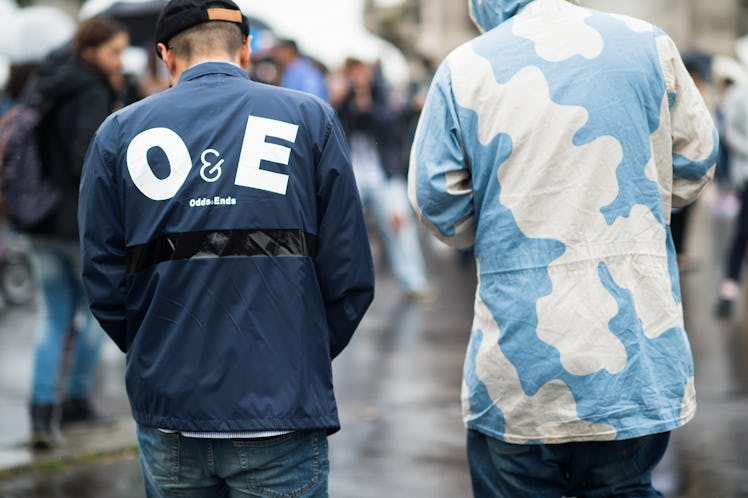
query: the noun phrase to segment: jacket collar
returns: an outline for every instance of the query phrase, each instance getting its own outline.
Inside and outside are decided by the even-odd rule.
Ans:
[[[227,76],[249,78],[248,74],[238,66],[230,62],[216,61],[210,61],[197,64],[189,68],[183,72],[179,79],[179,82],[193,80],[207,75],[216,74],[222,74]]]

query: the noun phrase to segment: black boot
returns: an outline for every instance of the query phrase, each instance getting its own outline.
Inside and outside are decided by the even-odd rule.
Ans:
[[[30,409],[32,432],[31,444],[34,449],[43,450],[50,449],[57,445],[58,441],[53,426],[53,422],[54,404],[44,404],[32,403]]]
[[[95,410],[89,398],[80,398],[76,397],[65,400],[62,405],[60,424],[62,426],[74,424],[91,424],[108,423],[112,421],[110,417],[102,415]]]

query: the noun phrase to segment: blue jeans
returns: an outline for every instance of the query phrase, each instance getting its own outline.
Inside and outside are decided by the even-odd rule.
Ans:
[[[506,443],[473,430],[468,430],[468,459],[475,498],[560,498],[564,496],[572,496],[578,498],[626,498],[663,497],[651,484],[651,473],[664,454],[669,440],[669,432],[627,440],[604,442],[586,442],[551,445],[516,445]]]
[[[151,427],[138,425],[137,434],[140,450],[140,460],[148,498],[190,497],[195,498],[253,497],[272,498],[327,498],[329,469],[327,436],[325,430],[292,433],[271,438],[255,439],[202,439],[185,437],[177,433],[168,434]]]
[[[50,404],[55,402],[58,379],[66,342],[72,331],[74,343],[69,360],[68,382],[63,394],[65,398],[88,397],[91,391],[95,372],[105,334],[90,312],[82,282],[79,244],[73,241],[33,238],[32,242],[31,259],[33,272],[40,292],[37,325],[33,374],[32,399],[34,403]]]
[[[376,224],[382,237],[393,274],[406,291],[411,292],[424,291],[428,286],[425,265],[422,250],[418,236],[416,218],[408,202],[405,182],[397,180],[390,180],[376,185],[368,184],[359,184],[358,189],[363,204],[372,208]],[[397,231],[391,221],[393,216],[399,216],[402,224]]]

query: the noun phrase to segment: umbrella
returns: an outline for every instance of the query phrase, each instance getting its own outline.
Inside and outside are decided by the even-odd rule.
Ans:
[[[123,1],[117,1],[108,4],[94,0],[84,4],[80,12],[80,17],[84,19],[98,15],[105,15],[113,18],[125,25],[128,30],[132,45],[143,46],[153,46],[156,20],[167,0]]]
[[[52,50],[69,41],[75,30],[75,21],[62,10],[54,7],[44,6],[36,6],[27,8],[15,9],[3,8],[0,14],[0,55],[5,56],[11,63],[31,63],[40,61]]]
[[[155,42],[154,38],[156,21],[167,0],[114,0],[87,0],[80,9],[79,17],[83,19],[98,15],[107,15],[119,21],[127,27],[131,38],[131,44],[150,48]],[[256,19],[250,18],[250,28],[252,34],[256,30],[262,29],[267,30],[268,26],[264,23]]]

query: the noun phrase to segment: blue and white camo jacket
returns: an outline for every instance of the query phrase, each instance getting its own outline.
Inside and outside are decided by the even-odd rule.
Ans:
[[[437,237],[458,248],[474,245],[479,274],[474,321],[464,369],[463,407],[466,426],[508,442],[525,444],[626,439],[671,430],[691,420],[696,408],[692,355],[684,327],[676,257],[669,225],[671,208],[692,203],[711,179],[719,140],[712,119],[672,40],[661,30],[641,20],[589,10],[566,0],[471,0],[471,15],[485,33],[453,51],[437,70],[420,121],[411,157],[409,193],[416,212]]]

